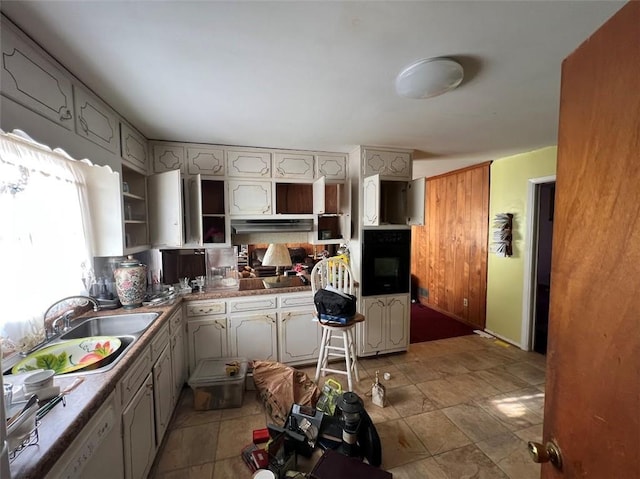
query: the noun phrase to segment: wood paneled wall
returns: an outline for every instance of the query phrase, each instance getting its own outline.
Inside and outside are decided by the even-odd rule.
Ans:
[[[414,286],[418,288],[417,296],[421,302],[482,329],[485,325],[486,307],[487,254],[489,219],[489,162],[426,179],[425,226],[412,226],[412,263],[411,268]]]

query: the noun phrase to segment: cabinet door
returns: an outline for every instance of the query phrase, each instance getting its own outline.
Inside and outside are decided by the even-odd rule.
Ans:
[[[153,149],[153,171],[156,173],[160,173],[173,170],[180,170],[183,166],[185,162],[185,153],[183,145],[176,145],[159,143],[155,143],[152,145]]]
[[[184,341],[185,340],[184,330],[182,326],[171,338],[171,360],[172,368],[173,390],[173,397],[172,406],[174,406],[178,401],[181,392],[186,380],[186,370],[185,347]]]
[[[195,245],[212,244],[220,245],[225,244],[230,244],[230,237],[225,205],[225,184],[223,180],[204,179],[199,174],[189,180],[189,207],[187,211],[188,217],[188,242]]]
[[[272,183],[263,181],[235,180],[228,180],[229,213],[233,215],[255,215],[272,214]]]
[[[274,156],[273,176],[277,178],[302,179],[312,180],[314,176],[314,159],[312,154],[299,154],[277,153]]]
[[[206,358],[219,358],[229,356],[228,351],[227,317],[218,317],[188,321],[187,326],[188,349],[189,361],[189,375],[193,372],[199,360]]]
[[[250,360],[255,359],[277,361],[276,312],[268,314],[239,315],[230,317],[229,352],[232,357],[242,357]]]
[[[103,102],[83,88],[74,85],[75,129],[77,134],[86,138],[96,144],[103,147],[113,153],[118,153],[119,142],[118,125],[118,120],[116,114]]]
[[[324,177],[330,180],[346,180],[347,176],[346,166],[347,164],[346,156],[322,155],[317,155],[315,159],[316,161],[316,177]]]
[[[380,223],[380,175],[373,175],[363,179],[363,215],[362,222],[363,226],[378,226]]]
[[[409,342],[409,295],[400,295],[398,296],[388,297],[386,303],[386,312],[387,316],[386,345],[385,349],[390,350],[406,349]]]
[[[77,162],[77,167],[81,168],[87,179],[89,200],[89,211],[92,221],[92,236],[94,256],[121,256],[123,252],[124,226],[120,198],[121,181],[119,173],[114,173],[110,167],[92,165],[82,162]]]
[[[122,161],[146,176],[148,172],[148,142],[143,136],[128,125],[124,123],[120,123],[120,133],[121,153]]]
[[[168,342],[153,367],[153,380],[156,444],[160,445],[168,426],[173,410],[174,387],[172,377],[171,351]]]
[[[386,328],[385,324],[386,308],[385,298],[371,297],[362,298],[363,310],[365,321],[358,324],[360,341],[358,341],[358,349],[361,355],[370,355],[385,349],[386,345]]]
[[[384,177],[411,180],[411,155],[407,152],[400,152],[365,149],[363,157],[363,176],[368,176],[378,174]]]
[[[141,479],[146,478],[149,471],[155,454],[154,417],[153,392],[153,380],[150,373],[147,378],[135,395],[129,405],[124,409],[122,418],[123,422],[124,455],[125,465],[125,478],[130,479]]]
[[[194,175],[201,174],[211,176],[223,176],[225,172],[224,167],[224,150],[222,149],[205,147],[187,147],[187,172]]]
[[[1,74],[2,94],[8,96],[22,105],[51,120],[69,130],[73,130],[73,105],[71,80],[67,75],[45,56],[43,52],[30,45],[19,36],[6,22],[2,22],[1,37],[2,59],[2,70]]]
[[[426,183],[426,178],[419,178],[408,183],[407,198],[407,225],[424,225],[425,213]]]
[[[195,178],[190,178],[188,182],[188,186],[189,206],[186,210],[188,218],[187,223],[189,226],[187,233],[188,234],[187,241],[189,244],[202,245],[203,232],[202,219],[202,182],[201,175],[197,174]]]
[[[279,342],[278,340],[279,361],[283,363],[289,363],[294,364],[317,361],[319,353],[321,334],[321,329],[317,321],[314,321],[315,317],[315,311],[313,307],[309,307],[302,309],[296,309],[289,311],[282,311],[278,313],[279,324],[278,333]]]
[[[326,181],[324,177],[321,177],[313,182],[313,214],[318,215],[325,214],[326,210]]]
[[[148,201],[150,240],[155,247],[181,247],[183,243],[183,205],[181,175],[179,170],[175,170],[150,176],[147,179],[149,203]]]
[[[271,178],[271,153],[255,151],[227,151],[227,176],[236,177]]]

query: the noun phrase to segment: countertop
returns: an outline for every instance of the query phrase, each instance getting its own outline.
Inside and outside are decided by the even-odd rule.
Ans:
[[[159,306],[150,306],[127,310],[122,308],[88,313],[85,317],[89,316],[152,312],[157,312],[161,314],[139,338],[124,357],[110,370],[103,373],[84,374],[85,381],[67,396],[66,407],[59,403],[43,418],[38,429],[39,439],[37,445],[29,446],[16,457],[11,464],[12,479],[42,479],[71,444],[77,435],[114,391],[120,379],[172,314],[186,301],[221,299],[236,297],[271,294],[280,294],[311,291],[311,287],[300,282],[299,278],[293,278],[292,287],[272,289],[265,289],[261,279],[241,280],[239,289],[210,290],[199,293],[193,293],[177,298],[170,304]],[[78,374],[71,374],[55,377],[54,384],[63,389],[74,381]]]

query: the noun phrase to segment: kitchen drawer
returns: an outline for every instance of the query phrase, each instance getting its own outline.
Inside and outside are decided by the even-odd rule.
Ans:
[[[154,364],[160,356],[160,355],[169,342],[169,325],[167,322],[156,335],[151,342],[151,363]]]
[[[124,375],[120,383],[121,387],[121,399],[123,408],[128,404],[151,370],[152,365],[150,348],[146,348],[144,351],[134,364]]]
[[[313,296],[309,293],[310,294],[298,295],[294,295],[284,294],[279,297],[279,307],[282,308],[294,307],[303,306],[314,306]]]
[[[226,313],[226,302],[222,301],[205,301],[203,302],[190,302],[186,303],[186,315],[189,317],[205,316],[207,315],[222,314]]]
[[[229,309],[230,313],[234,313],[252,311],[259,311],[276,308],[277,305],[276,296],[267,296],[265,297],[260,297],[252,299],[242,299],[229,301]]]

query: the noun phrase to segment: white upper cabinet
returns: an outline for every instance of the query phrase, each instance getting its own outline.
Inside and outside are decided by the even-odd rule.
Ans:
[[[120,122],[120,129],[121,156],[124,163],[144,174],[148,174],[148,142],[143,136],[127,124]]]
[[[22,105],[42,115],[69,130],[73,130],[73,122],[74,116],[73,109],[72,86],[70,78],[59,68],[43,54],[30,45],[23,41],[8,23],[3,21],[1,31],[2,67],[1,78],[2,94],[13,99]]]
[[[153,172],[158,173],[174,170],[181,170],[185,162],[185,149],[183,145],[176,144],[156,143],[152,143],[153,153]]]
[[[268,215],[272,214],[272,183],[268,181],[234,180],[228,180],[229,211],[230,215]]]
[[[227,151],[227,176],[236,177],[271,178],[271,153],[258,151],[233,151]]]
[[[175,170],[147,177],[147,187],[149,202],[148,207],[150,236],[154,247],[183,247],[183,204],[181,174],[179,170]]]
[[[345,180],[347,177],[347,160],[346,155],[333,155],[324,154],[320,155],[316,155],[315,161],[316,165],[316,178],[323,177],[329,180]]]
[[[425,182],[424,178],[408,181],[386,181],[381,179],[380,175],[373,175],[363,179],[363,207],[362,226],[396,225],[424,225],[424,214]]]
[[[411,180],[412,169],[411,168],[411,154],[408,152],[381,150],[377,150],[367,148],[363,150],[363,176],[368,176],[378,174],[384,178],[396,178],[400,180]]]
[[[312,154],[301,154],[275,153],[274,157],[273,174],[274,178],[301,179],[312,180],[314,177],[314,159]]]
[[[187,170],[189,174],[196,175],[200,174],[208,176],[222,176],[225,174],[224,161],[224,150],[220,148],[202,147],[187,147]]]
[[[120,140],[118,132],[118,119],[114,111],[94,95],[82,88],[74,84],[75,126],[76,133],[113,153],[118,153],[119,144]]]

